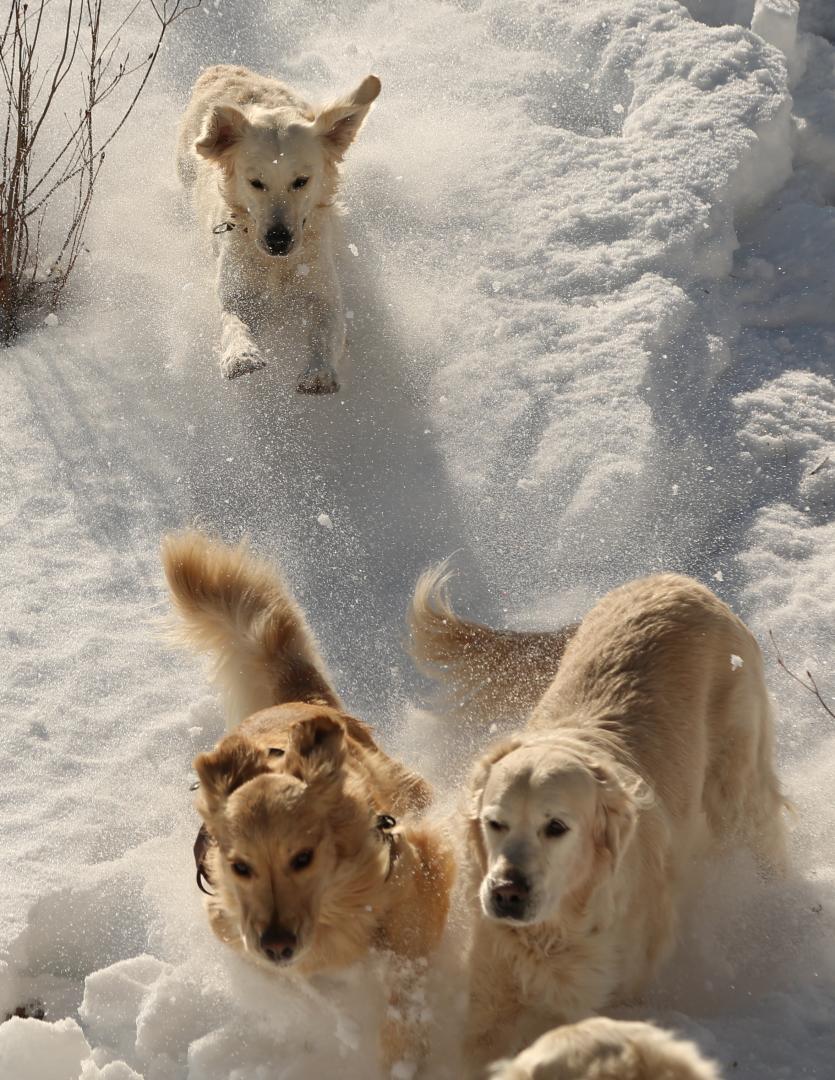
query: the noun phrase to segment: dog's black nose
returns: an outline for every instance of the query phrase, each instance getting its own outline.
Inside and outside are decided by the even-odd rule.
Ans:
[[[292,232],[283,225],[275,225],[265,234],[265,243],[270,254],[283,256],[288,254],[293,246],[294,238]]]
[[[287,963],[292,959],[296,951],[297,941],[296,935],[291,932],[280,927],[270,926],[262,934],[260,940],[261,948],[267,958],[276,963]]]
[[[514,874],[499,884],[494,886],[491,891],[491,901],[494,914],[499,918],[519,919],[523,917],[529,900],[530,888],[526,879],[520,874]]]

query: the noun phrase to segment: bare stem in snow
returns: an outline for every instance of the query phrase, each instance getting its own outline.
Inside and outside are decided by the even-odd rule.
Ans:
[[[815,696],[820,704],[830,717],[835,718],[835,712],[824,699],[812,674],[809,670],[805,670],[806,681],[791,670],[787,665],[777,645],[773,632],[769,629],[769,635],[778,665],[796,682]]]
[[[82,239],[96,183],[108,147],[130,116],[150,76],[168,29],[178,18],[200,6],[201,0],[138,0],[114,29],[106,33],[103,24],[103,0],[68,0],[60,16],[59,40],[50,56],[42,31],[54,13],[50,0],[12,0],[8,16],[0,21],[0,84],[5,102],[0,108],[0,142],[3,146],[0,167],[0,344],[8,344],[20,329],[22,317],[55,306],[82,250]],[[135,61],[120,34],[145,2],[152,11],[157,25],[150,51]],[[97,123],[102,106],[118,89],[127,90],[127,100],[108,117],[102,131]],[[77,93],[81,95],[68,110],[64,95],[72,85]],[[51,254],[45,273],[41,266],[47,237]],[[56,220],[46,222],[52,208]],[[43,148],[47,133],[50,148]]]

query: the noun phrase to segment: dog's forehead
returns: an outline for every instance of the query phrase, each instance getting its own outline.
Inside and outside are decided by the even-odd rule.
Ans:
[[[295,174],[306,168],[312,168],[321,158],[321,141],[310,123],[300,123],[297,119],[287,120],[281,115],[275,117],[271,115],[258,120],[251,126],[240,151],[248,163],[266,170],[290,171]]]
[[[494,803],[533,801],[546,803],[569,800],[583,804],[594,797],[594,781],[587,767],[577,759],[558,750],[536,746],[521,748],[508,754],[493,766],[485,788],[484,801]]]
[[[303,817],[307,815],[311,798],[308,786],[292,775],[280,773],[261,774],[243,785],[229,797],[225,816],[230,826],[243,835],[266,830],[280,834],[289,830]]]

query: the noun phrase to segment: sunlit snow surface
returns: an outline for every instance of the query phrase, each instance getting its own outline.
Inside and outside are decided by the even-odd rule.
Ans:
[[[235,958],[210,936],[191,874],[190,760],[220,735],[223,720],[198,663],[166,648],[158,633],[166,608],[156,549],[162,531],[197,520],[281,560],[317,631],[342,693],[387,743],[439,783],[441,809],[451,812],[470,754],[449,724],[420,710],[429,700],[404,659],[402,616],[417,573],[455,550],[461,606],[480,617],[513,625],[560,625],[621,580],[667,567],[696,575],[729,601],[759,634],[778,706],[780,767],[797,810],[792,880],[765,888],[743,856],[709,871],[675,959],[649,1002],[627,1013],[679,1027],[741,1080],[832,1076],[835,1051],[835,720],[776,666],[769,630],[792,669],[812,672],[826,700],[835,701],[835,274],[835,47],[835,11],[827,0],[805,3],[799,26],[793,0],[629,0],[352,3],[206,0],[201,11],[177,24],[140,108],[110,153],[94,207],[75,303],[1,356],[2,655],[0,1009],[40,1000],[53,1023],[16,1019],[0,1027],[0,1075],[6,1080],[260,1080],[375,1077],[380,995],[373,972],[360,970],[306,984],[271,977]],[[172,169],[176,123],[200,66],[230,60],[280,74],[319,100],[375,71],[385,89],[346,166],[346,288],[354,375],[345,393],[326,400],[295,397],[292,376],[301,366],[291,327],[265,328],[271,368],[229,385],[215,371],[211,268],[202,256]],[[429,992],[437,1030],[430,1077],[454,1079],[463,990],[452,930]],[[148,41],[141,25],[132,29],[137,56]]]

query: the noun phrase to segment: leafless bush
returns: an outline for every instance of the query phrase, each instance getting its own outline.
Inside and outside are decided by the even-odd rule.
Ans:
[[[104,29],[103,0],[12,0],[8,16],[0,31],[0,69],[6,96],[4,125],[0,114],[0,136],[3,142],[0,181],[0,343],[8,345],[27,316],[55,306],[81,252],[83,234],[99,172],[104,162],[106,150],[126,122],[146,84],[168,30],[180,16],[200,6],[201,0],[136,0],[112,31]],[[126,26],[147,2],[156,20],[152,51],[135,60],[121,38]],[[61,27],[58,45],[52,52],[46,43],[48,25]],[[122,104],[109,110],[108,122],[99,130],[102,107],[111,97]],[[74,97],[75,105],[67,105],[67,97]]]

